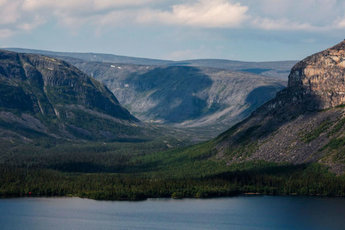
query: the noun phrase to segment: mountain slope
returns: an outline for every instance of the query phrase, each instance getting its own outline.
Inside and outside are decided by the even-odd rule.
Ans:
[[[226,130],[226,128],[242,120],[258,107],[274,97],[276,93],[285,87],[287,72],[294,62],[243,62],[224,60],[194,60],[178,62],[163,61],[159,63],[139,62],[144,65],[135,65],[129,63],[137,63],[130,59],[115,56],[119,59],[111,59],[112,55],[69,53],[62,53],[45,51],[17,49],[26,52],[34,52],[52,56],[65,60],[106,85],[114,94],[123,106],[141,120],[149,122],[173,125],[187,130],[198,135],[202,134],[202,139],[209,139]],[[272,77],[263,76],[269,73]],[[113,63],[108,61],[117,61],[120,63]]]
[[[156,67],[148,66],[137,66],[120,64],[98,63],[89,63],[74,61],[74,65],[98,79],[108,86],[114,93],[121,103],[133,113],[142,120],[161,123],[166,123],[186,127],[198,127],[217,126],[223,128],[241,120],[247,116],[259,106],[275,96],[276,92],[285,87],[285,82],[277,79],[247,73],[203,67],[181,66]]]
[[[137,137],[142,131],[138,126],[139,121],[121,106],[113,94],[105,87],[76,68],[62,61],[52,58],[36,55],[22,54],[6,51],[0,51],[0,117],[1,137],[6,139],[19,138],[27,141],[38,136],[65,139],[96,139],[109,140],[113,139]]]
[[[334,47],[308,57],[294,66],[290,72],[288,87],[279,93],[275,98],[259,108],[248,118],[221,135],[216,139],[215,150],[218,157],[226,160],[229,164],[251,160],[261,160],[277,162],[288,162],[298,164],[312,162],[319,162],[330,166],[334,171],[339,173],[345,171],[345,110],[343,106],[345,102],[345,40]]]

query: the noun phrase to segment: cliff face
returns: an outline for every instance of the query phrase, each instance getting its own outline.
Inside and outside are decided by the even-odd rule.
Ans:
[[[135,136],[136,131],[140,132],[134,128],[135,124],[138,120],[134,117],[125,109],[121,106],[113,94],[103,85],[67,63],[56,59],[37,55],[22,54],[0,50],[0,136],[9,137],[16,137],[20,136],[24,139],[31,136],[32,133],[57,138],[80,139],[113,139],[124,137]]]
[[[308,57],[295,65],[291,71],[287,88],[278,93],[276,97],[259,108],[247,119],[233,127],[218,137],[216,149],[219,157],[227,159],[230,165],[233,161],[260,160],[279,162],[303,163],[317,161],[330,165],[337,172],[345,172],[345,136],[345,110],[342,106],[345,102],[345,40],[334,47]]]
[[[292,69],[290,74],[288,86],[293,95],[297,95],[295,101],[297,98],[303,102],[307,102],[309,107],[316,109],[324,109],[338,106],[345,103],[345,40],[334,47],[313,55],[296,64]]]

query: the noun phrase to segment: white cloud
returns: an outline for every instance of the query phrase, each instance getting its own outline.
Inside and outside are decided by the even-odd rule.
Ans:
[[[334,22],[334,25],[336,28],[343,29],[345,28],[345,18],[341,19],[339,19]]]
[[[15,23],[20,17],[20,13],[18,10],[18,9],[20,6],[20,2],[18,1],[2,0],[0,3],[0,14],[1,16],[0,25],[3,25]]]
[[[190,26],[205,27],[237,27],[247,18],[246,13],[249,8],[238,3],[232,3],[228,1],[224,0],[215,0],[211,1],[207,0],[201,0],[196,3],[192,4],[183,4],[173,5],[170,11],[152,10],[148,10],[142,14],[138,18],[138,22],[147,23],[162,23],[169,24]]]
[[[30,20],[23,20],[22,22],[18,23],[17,24],[16,28],[20,30],[29,31],[30,31],[35,28],[42,24],[43,24],[46,22],[44,17],[43,19],[40,15],[35,15],[31,17]]]
[[[225,27],[229,28],[239,26],[247,18],[246,13],[248,8],[238,3],[233,3],[226,0],[216,0],[210,1],[204,0],[194,1],[194,3],[175,4],[170,7],[170,10],[163,10],[147,6],[151,4],[164,2],[161,0],[66,0],[11,0],[0,0],[0,3],[10,10],[6,10],[8,14],[7,20],[1,22],[6,25],[15,24],[16,29],[28,30],[33,29],[44,22],[52,18],[56,19],[59,24],[73,28],[77,28],[83,25],[94,26],[95,30],[99,30],[99,26],[113,27],[122,24],[134,23],[163,24],[171,24],[176,25],[213,28],[214,27]],[[36,15],[40,15],[41,23],[33,19]]]
[[[13,34],[14,36],[14,31],[13,31],[9,29],[0,29],[0,38],[7,38],[12,36]]]
[[[0,0],[0,14],[2,18],[0,21],[0,30],[4,32],[4,35],[0,35],[2,37],[7,37],[22,31],[29,31],[48,21],[55,20],[60,24],[74,29],[86,24],[94,25],[101,24],[109,15],[113,19],[115,14],[122,15],[127,8],[139,8],[153,2],[157,2],[162,0],[81,0]],[[119,19],[123,19],[123,17],[118,17]],[[128,21],[128,17],[124,21]],[[112,24],[116,24],[113,20]]]
[[[58,10],[65,10],[78,12],[81,11],[87,12],[103,10],[108,10],[112,8],[135,6],[146,5],[154,0],[24,0],[23,9],[30,11],[45,8],[53,9]]]
[[[294,21],[301,21],[305,22],[307,21],[315,23],[316,22],[327,22],[326,18],[327,19],[332,18],[334,15],[344,11],[344,2],[337,0],[259,0],[241,0],[251,9],[250,13],[254,16],[265,17],[276,19],[281,18],[288,18]]]
[[[259,0],[261,1],[253,0],[242,0],[249,8],[248,14],[250,14],[252,19],[252,26],[259,29],[270,30],[300,31],[319,32],[340,29],[340,27],[336,25],[338,17],[343,17],[345,12],[345,1],[333,0]]]
[[[0,29],[3,33],[2,37],[7,37],[19,32],[32,30],[48,21],[52,22],[56,21],[59,25],[70,28],[74,31],[85,25],[97,32],[102,31],[102,27],[109,29],[122,25],[128,26],[132,24],[147,25],[167,25],[204,28],[235,28],[269,30],[300,31],[310,31],[315,32],[320,31],[345,30],[345,1],[329,0],[236,0],[149,0],[0,0]]]
[[[308,31],[321,29],[322,28],[315,27],[307,23],[304,23],[294,22],[287,19],[280,19],[276,20],[268,18],[257,18],[252,21],[252,23],[253,27],[265,30],[283,30],[288,31],[295,30],[293,31],[300,30],[310,30]]]

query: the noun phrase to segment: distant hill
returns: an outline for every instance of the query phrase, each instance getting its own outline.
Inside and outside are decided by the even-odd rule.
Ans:
[[[52,58],[38,55],[18,53],[0,50],[0,138],[12,141],[20,139],[25,142],[29,142],[33,139],[40,138],[47,138],[71,140],[79,139],[92,140],[113,140],[137,138],[144,136],[139,120],[133,116],[124,108],[120,104],[114,95],[103,85],[66,62]]]
[[[66,52],[58,52],[42,50],[29,49],[15,48],[6,48],[6,50],[22,53],[26,53],[39,54],[47,56],[60,57],[67,57],[74,58],[82,60],[89,62],[98,62],[121,63],[129,64],[146,65],[166,65],[173,62],[173,61],[153,59],[144,58],[140,58],[124,56],[110,54],[96,53],[88,53]]]
[[[246,72],[261,75],[272,77],[279,78],[283,80],[286,80],[292,66],[298,62],[296,61],[283,61],[261,62],[251,62],[235,61],[219,59],[200,59],[198,60],[188,60],[175,63],[178,65],[180,63],[184,65],[195,66],[206,67],[210,67],[235,71],[240,72]]]
[[[201,59],[177,61],[142,58],[115,55],[111,54],[93,53],[60,52],[56,52],[43,50],[26,49],[18,48],[6,48],[6,50],[23,53],[28,53],[39,54],[56,57],[59,57],[65,60],[65,58],[74,58],[89,62],[102,62],[124,64],[147,65],[153,65],[160,66],[164,65],[169,66],[183,66],[206,67],[230,70],[235,71],[246,72],[279,78],[283,80],[286,80],[290,70],[297,61],[283,61],[261,62],[250,62],[236,61],[221,59]]]

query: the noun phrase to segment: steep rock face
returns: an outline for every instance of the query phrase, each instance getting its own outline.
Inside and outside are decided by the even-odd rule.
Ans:
[[[297,95],[295,101],[297,98],[303,102],[309,103],[308,106],[315,109],[324,109],[334,107],[345,103],[345,40],[337,45],[324,51],[313,55],[305,59],[294,66],[291,71],[288,86],[293,95]]]
[[[253,112],[251,116],[242,122],[237,124],[217,138],[215,147],[218,157],[227,159],[228,163],[251,160],[261,160],[279,162],[303,163],[319,161],[332,167],[335,172],[345,172],[345,109],[341,106],[344,105],[345,79],[345,72],[343,61],[345,50],[345,41],[341,43],[329,49],[306,58],[293,67],[289,76],[289,83],[287,88],[278,93],[276,97]]]
[[[287,88],[277,93],[276,97],[259,108],[253,114],[280,114],[289,115],[293,117],[307,111],[317,111],[336,107],[345,103],[345,40],[335,46],[326,50],[310,56],[296,64],[292,69],[290,73]]]
[[[113,94],[105,87],[76,68],[62,61],[52,58],[37,55],[23,54],[5,51],[0,51],[0,114],[1,136],[5,136],[9,133],[13,133],[13,136],[22,136],[27,137],[31,135],[33,131],[47,136],[63,138],[110,139],[121,137],[136,136],[133,134],[137,131],[134,127],[138,120],[121,106]]]

